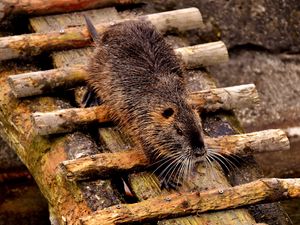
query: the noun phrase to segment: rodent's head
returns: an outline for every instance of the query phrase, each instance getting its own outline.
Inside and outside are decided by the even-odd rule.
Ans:
[[[153,163],[159,162],[159,166],[163,164],[165,165],[163,167],[173,164],[169,168],[165,170],[163,176],[165,176],[171,173],[178,177],[186,177],[187,175],[196,163],[204,161],[206,157],[206,151],[203,139],[200,117],[192,107],[188,105],[186,101],[181,98],[179,101],[172,102],[168,101],[157,103],[154,111],[150,113],[151,122],[146,132],[151,135],[151,139],[148,141],[149,147],[152,147],[151,156]],[[171,99],[175,99],[174,95]]]

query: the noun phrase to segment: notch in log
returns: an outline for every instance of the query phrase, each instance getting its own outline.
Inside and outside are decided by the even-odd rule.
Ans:
[[[46,33],[36,33],[5,37],[0,38],[0,61],[22,57],[37,55],[44,51],[48,51],[73,48],[79,48],[90,45],[90,37],[86,27],[81,27],[77,28],[70,28],[59,31],[55,31]],[[159,13],[136,17],[132,20],[146,20],[152,23],[160,32],[164,33],[168,31],[173,31],[175,30],[181,32],[188,30],[201,28],[203,25],[201,14],[197,8],[186,8],[188,9],[183,9]],[[95,26],[98,33],[103,33],[107,28],[113,24],[122,22],[133,19],[122,19],[114,22],[96,24]]]
[[[127,173],[145,168],[150,165],[142,150],[132,150],[114,153],[103,153],[77,159],[65,161],[60,164],[62,174],[69,180],[85,180],[94,177],[107,178],[113,174],[126,172]],[[213,138],[206,137],[204,140],[208,149],[213,149],[213,151],[223,155],[233,155],[248,156],[256,153],[278,151],[288,150],[290,148],[288,139],[284,131],[279,129],[275,129],[273,130],[268,130],[244,134],[224,136],[223,137]]]
[[[214,211],[226,209],[230,209],[249,205],[283,200],[295,198],[300,198],[300,179],[287,179],[265,178],[248,183],[233,187],[216,189],[200,192],[175,193],[170,195],[166,195],[153,198],[140,202],[132,204],[121,204],[97,211],[95,214],[81,218],[78,224],[85,225],[93,225],[100,224],[105,225],[118,224],[132,222],[142,222],[152,220],[158,220],[193,214],[197,214],[209,211]]]
[[[83,65],[79,65],[74,67],[68,67],[44,71],[40,71],[16,75],[12,75],[7,78],[14,95],[18,98],[44,94],[53,92],[59,88],[68,88],[82,84],[87,77],[86,67]],[[186,67],[190,69],[222,63],[228,61],[228,54],[227,49],[224,43],[220,41],[204,44],[203,44],[175,49],[176,55],[182,60]]]
[[[95,122],[106,122],[110,119],[106,117],[107,111],[104,106],[96,106],[98,107],[65,109],[52,112],[48,112],[44,113],[38,112],[32,114],[32,118],[36,134],[43,135],[47,135],[57,133],[64,133],[73,131],[79,126]],[[204,109],[208,111],[214,111],[221,108],[226,109],[233,109],[241,107],[250,106],[257,104],[259,100],[257,91],[254,84],[247,84],[249,85],[244,85],[225,88],[213,89],[192,93],[190,96],[189,103],[201,109]]]

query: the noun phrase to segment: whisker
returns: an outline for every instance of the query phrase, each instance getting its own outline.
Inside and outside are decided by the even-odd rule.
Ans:
[[[217,180],[217,176],[214,170],[214,168],[213,164],[211,160],[211,156],[209,155],[208,154],[206,158],[208,163],[209,163],[210,167],[210,171],[212,175],[214,181],[215,180],[216,181]]]
[[[184,156],[179,156],[181,157],[176,158],[172,161],[171,162],[158,176],[160,178],[162,178],[162,175],[165,174],[166,174],[163,179],[164,181],[165,179],[165,178],[168,174],[170,170],[171,170],[173,166],[177,165],[177,162]]]
[[[236,171],[236,168],[238,171],[238,167],[229,159],[225,157],[219,153],[214,153],[212,154],[220,158],[221,158],[226,162],[227,162],[231,169],[235,171]]]

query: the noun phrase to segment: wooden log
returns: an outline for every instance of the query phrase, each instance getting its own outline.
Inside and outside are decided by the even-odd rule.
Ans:
[[[59,110],[51,112],[44,113],[38,112],[32,114],[32,119],[35,129],[36,134],[43,135],[58,133],[63,133],[75,130],[79,126],[88,124],[99,121],[103,122],[107,122],[108,118],[106,117],[107,111],[104,106],[96,106],[98,107],[82,108],[72,108]]]
[[[217,64],[227,62],[229,58],[227,49],[223,41],[216,41],[218,42],[214,42],[182,48],[180,48],[176,49],[175,52],[182,60],[188,68],[196,68]]]
[[[90,179],[94,177],[100,177],[106,179],[110,177],[113,173],[131,172],[135,170],[139,170],[141,168],[146,168],[149,164],[149,162],[142,151],[136,150],[131,150],[127,151],[112,153],[102,153],[98,154],[80,158],[75,160],[69,160],[65,161],[60,164],[61,173],[68,179],[73,181],[76,180],[86,180]]]
[[[61,161],[69,159],[68,154],[69,150],[66,138],[68,135],[57,137],[52,137],[51,140],[44,137],[32,135],[32,124],[30,118],[31,113],[35,111],[52,110],[65,107],[69,104],[58,98],[42,97],[23,101],[19,101],[10,94],[10,89],[6,79],[9,74],[23,73],[29,70],[29,65],[27,64],[22,67],[8,62],[1,67],[0,76],[0,135],[10,146],[17,154],[28,169],[36,182],[39,188],[50,205],[54,208],[57,215],[59,215],[60,224],[63,224],[62,216],[71,224],[78,220],[78,218],[84,215],[88,215],[92,210],[82,198],[82,192],[77,184],[68,182],[62,177],[57,175],[56,168]],[[78,145],[83,144],[78,141]]]
[[[65,67],[57,69],[42,71],[33,72],[21,74],[9,76],[8,79],[12,92],[16,98],[45,94],[50,92],[54,92],[59,88],[61,89],[66,88],[70,88],[74,86],[84,84],[84,79],[85,81],[87,75],[85,66],[76,66],[72,67]]]
[[[149,164],[147,159],[141,150],[132,150],[115,153],[103,153],[74,160],[63,161],[60,166],[62,173],[70,180],[83,180],[88,179],[94,176],[105,178],[115,173],[129,172],[143,168],[145,169]],[[275,129],[273,130],[268,130],[244,134],[226,136],[215,138],[206,137],[205,142],[208,149],[213,149],[213,151],[224,155],[230,155],[237,154],[243,156],[251,155],[256,153],[287,150],[289,149],[289,141],[283,130]]]
[[[74,11],[78,11],[95,8],[105,7],[115,5],[129,4],[141,2],[137,0],[84,0],[80,1],[68,0],[53,0],[49,1],[39,0],[2,0],[0,4],[0,21],[6,17],[12,14],[20,14],[41,15],[68,12]]]
[[[240,108],[243,108],[259,104],[259,98],[257,90],[254,84],[245,84],[247,85],[242,85],[230,87],[213,89],[200,91],[191,93],[189,97],[189,103],[197,107],[201,110],[203,108],[208,111],[215,111],[219,109],[231,110]]]
[[[86,67],[83,65],[79,65],[72,67],[68,67],[43,71],[34,72],[23,74],[9,76],[8,81],[11,87],[13,94],[18,98],[31,96],[53,92],[59,88],[69,88],[73,86],[79,85],[83,83],[87,76]],[[228,53],[226,48],[223,42],[219,41],[210,43],[175,49],[175,53],[179,56],[189,69],[216,64],[227,61],[228,59]]]
[[[109,118],[106,117],[106,110],[104,106],[98,106],[100,107],[84,108],[66,109],[50,112],[43,113],[39,112],[32,114],[32,117],[36,133],[40,135],[46,135],[56,133],[61,133],[73,131],[75,129],[80,125],[91,123],[96,121],[103,122],[107,122]],[[239,86],[226,88],[214,89],[192,93],[190,103],[199,108],[203,108],[209,111],[214,111],[221,108],[227,109],[249,106],[256,104],[258,101],[258,97],[257,92],[253,84]]]
[[[261,179],[248,183],[233,187],[221,189],[216,189],[200,192],[176,193],[164,196],[160,196],[137,203],[131,204],[121,204],[97,211],[95,214],[81,218],[78,224],[85,225],[93,225],[100,224],[104,225],[119,224],[130,222],[140,222],[193,214],[197,214],[209,211],[235,208],[248,205],[270,202],[295,198],[300,198],[300,179],[285,179],[268,178],[264,179]]]
[[[86,27],[80,27],[78,28],[69,28],[58,31],[43,33],[39,33],[19,35],[0,38],[0,60],[4,60],[35,55],[37,55],[44,51],[59,50],[59,49],[78,48],[90,45],[90,37]],[[160,13],[136,17],[135,20],[146,20],[151,22],[159,31],[163,33],[167,31],[177,31],[182,32],[187,30],[200,28],[203,24],[201,14],[197,8],[186,8],[188,9],[183,9]],[[103,33],[111,24],[123,22],[130,19],[121,19],[111,23],[104,23],[96,24],[95,26],[98,32]]]
[[[27,170],[23,170],[25,171],[12,171],[4,172],[0,173],[0,184],[3,183],[14,182],[22,180],[31,180],[32,178],[30,174]]]

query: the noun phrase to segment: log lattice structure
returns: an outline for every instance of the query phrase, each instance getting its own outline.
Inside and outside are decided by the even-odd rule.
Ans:
[[[104,104],[100,106],[88,108],[73,108],[43,113],[37,112],[32,114],[32,119],[34,124],[35,132],[41,135],[47,135],[57,133],[63,133],[73,131],[79,126],[95,122],[108,122],[109,119],[106,115],[107,110]],[[234,109],[241,107],[254,105],[258,103],[258,95],[254,85],[250,84],[251,85],[243,85],[239,86],[201,91],[191,93],[189,103],[202,110],[213,111],[220,109]]]
[[[233,225],[256,224],[254,216],[247,208],[232,209],[224,211],[212,211],[230,208],[234,208],[254,203],[299,197],[299,180],[260,180],[232,188],[218,163],[212,163],[208,173],[204,165],[199,165],[189,179],[178,188],[180,194],[160,189],[156,175],[144,170],[146,162],[141,165],[136,165],[143,156],[132,152],[139,148],[116,126],[101,126],[95,129],[101,144],[100,150],[90,135],[79,132],[50,136],[42,136],[37,134],[33,119],[34,113],[44,113],[44,115],[57,110],[71,111],[72,105],[64,98],[52,96],[37,96],[19,99],[14,98],[47,93],[42,91],[32,94],[18,95],[11,85],[16,79],[12,75],[27,73],[22,77],[32,73],[17,66],[11,69],[8,65],[0,75],[0,134],[16,152],[28,168],[49,203],[51,222],[62,224],[112,224],[153,219],[160,225],[183,224],[224,224]],[[149,19],[162,33],[168,29],[184,32],[190,29],[199,29],[203,26],[201,15],[195,8],[172,12],[140,16],[119,13],[113,7],[79,13],[30,18],[30,25],[37,34],[31,34],[0,38],[0,60],[10,59],[30,55],[36,55],[42,52],[70,48],[77,48],[90,45],[90,39],[85,27],[68,28],[73,18],[84,13],[94,19],[98,31],[104,30],[109,24],[131,19]],[[252,134],[240,135],[237,141],[231,141],[239,135],[234,135],[239,129],[237,125],[233,126],[229,121],[235,121],[230,112],[222,112],[208,113],[203,120],[203,128],[210,137],[206,137],[207,144],[226,153],[249,153],[267,150],[274,151],[276,145],[283,149],[288,149],[288,142],[284,133],[278,129],[272,134],[266,130],[259,140]],[[98,160],[102,157],[109,160],[113,154],[123,160],[125,155],[133,161],[122,163],[128,168],[118,169],[126,172],[127,178],[122,180],[118,170],[114,168],[118,183],[110,179],[89,180],[77,182],[67,179],[61,168],[84,159]],[[82,84],[85,74],[84,66],[76,66],[71,63],[80,62],[91,52],[87,48],[52,53],[55,70],[43,72],[38,71],[47,81],[43,85],[48,82],[47,75],[61,77],[58,81],[59,85],[49,88],[70,87]],[[189,70],[186,75],[188,82],[187,87],[192,94],[190,101],[199,106],[199,93],[209,93],[215,96],[223,95],[216,87],[209,74],[200,70]],[[227,55],[222,53],[220,58],[215,52],[210,58],[213,48],[204,55],[189,57],[190,51],[194,47],[187,47],[183,41],[180,46],[187,50],[177,55],[191,68],[210,64],[214,62],[223,62]],[[280,224],[291,224],[278,204],[271,205],[278,210],[275,215],[268,207],[260,206],[259,211],[270,216]],[[71,122],[77,126],[97,120],[108,120],[103,113],[101,118],[94,114],[99,108],[75,110],[89,114],[85,121],[80,116]],[[128,188],[138,202],[133,204],[123,204],[127,201],[114,187],[121,184]],[[248,181],[260,178],[255,169],[256,165],[253,161],[251,165],[245,165]],[[243,96],[243,107],[258,101],[247,94]],[[230,110],[242,102],[235,101],[234,105],[226,95],[223,101],[229,103],[224,109]],[[233,172],[238,184],[245,183],[247,178]],[[74,87],[75,99],[79,99],[82,94],[82,87]],[[208,112],[222,107],[209,108],[213,101],[213,96],[207,105]],[[87,170],[92,177],[97,169]],[[131,171],[130,167],[141,167],[135,172]],[[172,42],[172,36],[166,36],[167,41]],[[161,210],[157,211],[157,205],[162,205]],[[106,1],[112,4],[120,1]],[[252,85],[252,93],[256,92]]]
[[[117,174],[123,172],[128,172],[145,168],[150,164],[141,150],[130,150],[128,151],[124,151],[117,153],[103,153],[62,162],[61,167],[63,173],[69,180],[83,180],[88,179],[96,175],[100,177],[105,178],[113,174]],[[289,141],[285,134],[285,132],[281,130],[268,130],[245,134],[227,136],[215,138],[206,138],[204,139],[209,149],[215,149],[215,151],[223,155],[242,155],[246,156],[254,153],[290,150]]]

